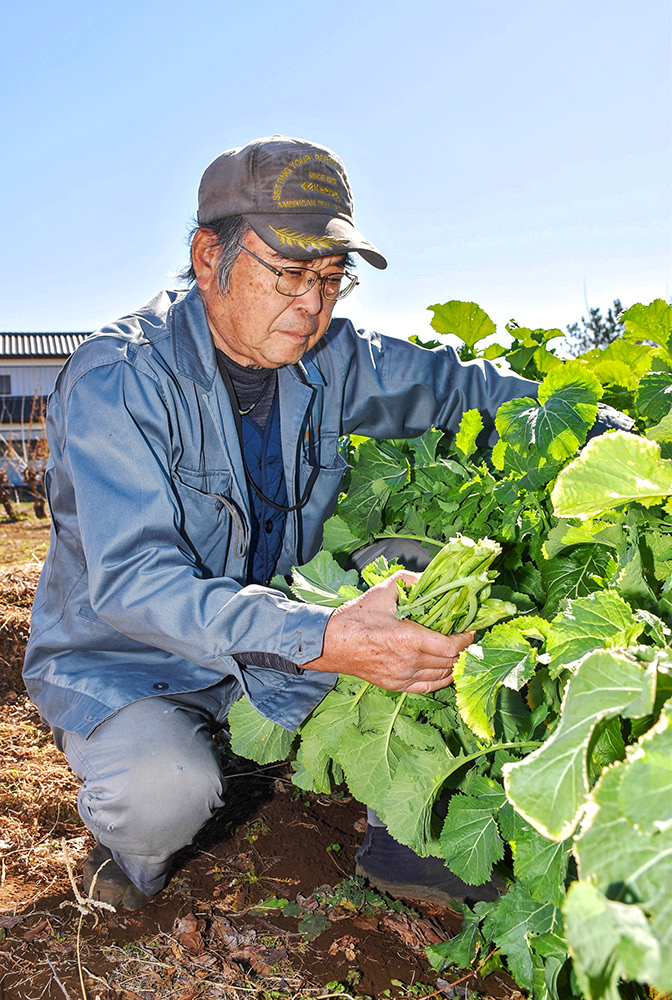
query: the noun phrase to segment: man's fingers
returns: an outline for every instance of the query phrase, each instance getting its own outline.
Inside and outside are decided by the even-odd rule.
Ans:
[[[417,641],[418,651],[423,654],[438,656],[456,656],[473,642],[476,633],[472,631],[447,636],[418,625],[414,630],[413,639]],[[408,623],[414,626],[418,623]]]
[[[452,681],[452,674],[449,678],[435,681],[431,681],[416,679],[410,683],[404,690],[408,693],[421,694],[428,694],[441,689],[449,685]]]
[[[421,649],[417,647],[415,655],[410,655],[406,669],[397,661],[398,671],[391,670],[383,683],[392,689],[403,690],[414,693],[429,693],[451,684],[454,665],[461,652],[470,645],[475,635],[474,631],[446,637],[421,627],[422,633],[429,633],[429,642]]]
[[[420,578],[420,574],[405,569],[403,570],[399,570],[392,574],[389,579],[394,580],[400,579],[407,584],[411,585],[418,582]]]

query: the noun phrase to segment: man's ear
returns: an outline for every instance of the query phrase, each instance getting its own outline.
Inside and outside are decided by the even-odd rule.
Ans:
[[[191,250],[193,270],[196,276],[199,289],[207,291],[217,287],[217,275],[219,260],[219,249],[213,232],[202,228],[197,230],[193,237]]]

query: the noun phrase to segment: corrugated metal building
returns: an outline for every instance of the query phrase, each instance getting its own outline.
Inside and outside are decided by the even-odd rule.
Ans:
[[[22,483],[26,463],[38,457],[43,437],[43,416],[47,398],[54,386],[57,374],[67,358],[89,333],[42,333],[0,332],[0,468],[4,468],[11,482]]]

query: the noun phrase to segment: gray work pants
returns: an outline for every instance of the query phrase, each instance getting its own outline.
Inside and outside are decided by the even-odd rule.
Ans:
[[[78,797],[79,815],[96,839],[107,847],[122,870],[146,895],[154,895],[166,884],[174,854],[192,842],[196,834],[223,804],[226,785],[212,733],[223,726],[230,706],[242,693],[235,679],[229,678],[203,691],[169,697],[157,696],[132,703],[98,726],[87,739],[63,730],[54,730],[55,743],[63,750],[75,775],[83,782]]]

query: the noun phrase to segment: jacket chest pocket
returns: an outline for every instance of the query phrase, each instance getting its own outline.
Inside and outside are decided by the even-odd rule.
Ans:
[[[224,574],[230,549],[236,558],[243,559],[247,548],[249,529],[247,517],[232,498],[232,477],[229,470],[195,471],[182,467],[174,469],[173,480],[178,501],[180,533],[188,544],[200,569],[208,576],[220,576]]]
[[[323,481],[331,481],[337,489],[348,468],[347,464],[340,451],[340,437],[334,432],[321,432],[315,439],[308,437],[304,439],[302,451],[302,472],[303,478],[307,478],[314,466],[318,467],[320,476]]]

